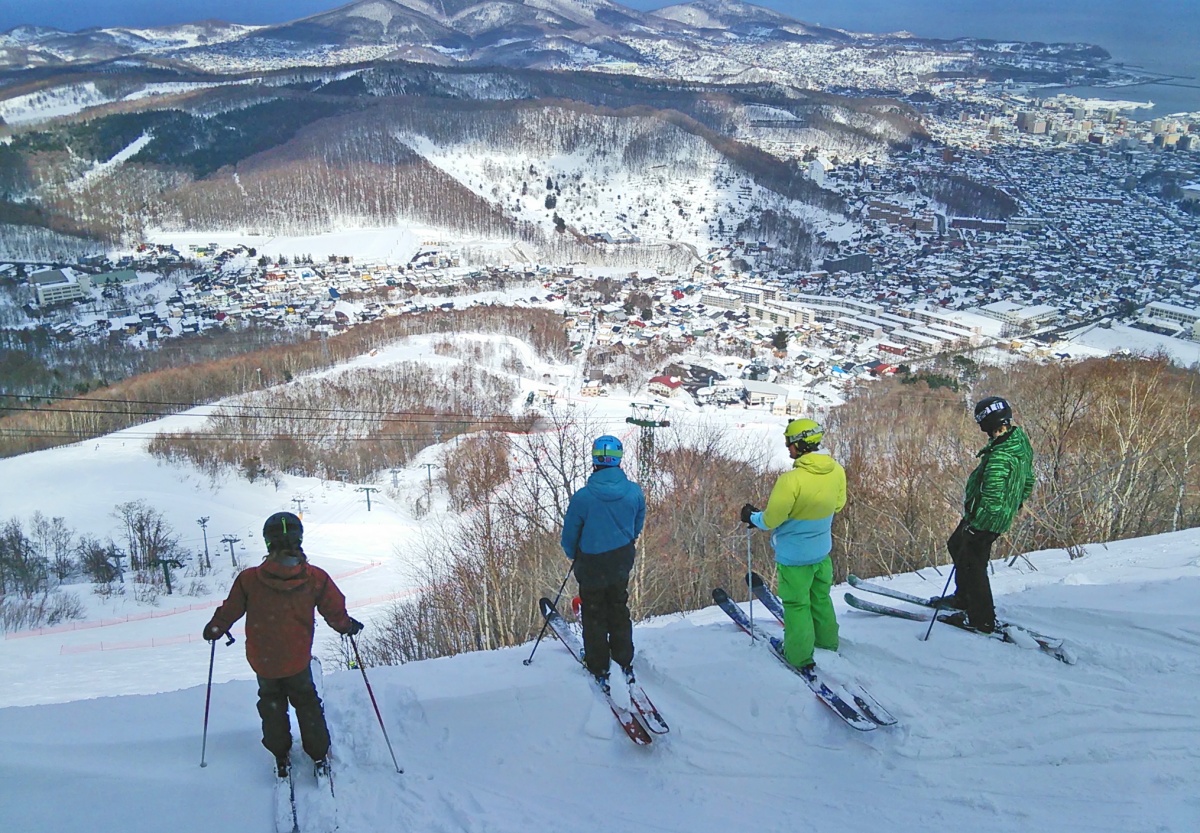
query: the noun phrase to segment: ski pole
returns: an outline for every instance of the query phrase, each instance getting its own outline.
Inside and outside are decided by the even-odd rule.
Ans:
[[[926,633],[922,641],[926,641],[929,639],[933,625],[938,620],[937,618],[941,610],[941,599],[945,597],[949,587],[950,583],[954,576],[956,567],[952,567],[941,595],[938,603],[934,609],[934,613]]]
[[[389,738],[375,697],[365,670],[365,667],[361,659],[354,636],[350,634],[349,639],[355,656],[355,660],[358,665],[361,672],[371,701],[382,731],[387,746],[397,772],[402,775],[404,771],[399,765],[397,761]]]
[[[751,539],[751,529],[748,525],[746,532],[747,574],[748,580],[753,571],[752,564]],[[754,594],[751,590],[749,601],[749,618],[751,626],[751,642],[754,642],[753,630],[754,622]]]
[[[523,665],[527,666],[531,664],[535,653],[543,637],[548,624],[548,620],[545,621],[529,657],[523,661]],[[574,568],[574,561],[572,560],[571,564],[554,599],[553,605],[556,607],[567,582]]]
[[[207,767],[205,758],[206,754],[207,728],[208,729],[211,694],[212,682],[215,659],[216,638],[211,641],[210,660],[208,675],[204,715],[201,768]],[[227,634],[227,645],[232,645],[235,641],[231,634]]]

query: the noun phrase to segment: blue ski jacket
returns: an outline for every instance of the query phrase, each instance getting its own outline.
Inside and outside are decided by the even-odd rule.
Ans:
[[[567,557],[573,561],[578,553],[598,554],[618,549],[635,541],[642,531],[645,517],[645,499],[641,487],[627,478],[623,470],[617,466],[597,469],[589,478],[585,486],[572,494],[563,523],[561,545]]]

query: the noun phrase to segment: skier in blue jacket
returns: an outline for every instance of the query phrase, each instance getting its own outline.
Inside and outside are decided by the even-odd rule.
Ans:
[[[632,663],[634,655],[631,618],[628,603],[628,581],[635,557],[635,543],[643,528],[645,516],[645,497],[639,485],[629,480],[621,468],[623,446],[618,438],[605,434],[594,441],[592,451],[593,472],[585,486],[572,494],[563,523],[561,545],[568,559],[573,561],[580,594],[585,664],[607,691],[611,658],[621,667],[628,682],[633,683]]]

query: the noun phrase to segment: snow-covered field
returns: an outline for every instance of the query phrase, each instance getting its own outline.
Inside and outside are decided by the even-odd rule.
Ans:
[[[435,142],[422,135],[403,133],[398,136],[431,163],[483,198],[498,203],[515,219],[549,227],[551,215],[561,216],[566,223],[586,234],[610,234],[614,239],[652,243],[680,240],[705,250],[718,245],[717,222],[733,230],[746,216],[750,206],[764,207],[801,218],[836,236],[842,231],[835,224],[842,219],[816,208],[781,197],[734,168],[702,140],[679,132],[672,138],[678,143],[678,158],[669,160],[670,174],[662,172],[668,164],[630,164],[611,148],[622,148],[629,140],[587,143],[568,151],[561,147],[514,150],[503,154],[483,144]],[[554,207],[546,207],[546,179],[556,182]],[[637,131],[633,127],[608,125],[608,120],[596,119],[604,129]]]
[[[1192,788],[1198,763],[1195,692],[1200,684],[1200,625],[1193,610],[1200,583],[1199,535],[1190,532],[1097,548],[1074,563],[1058,552],[1032,555],[1038,573],[1000,567],[994,580],[1004,615],[1069,638],[1080,660],[1071,668],[1040,654],[943,628],[921,643],[922,626],[839,609],[844,638],[840,655],[819,655],[823,667],[868,685],[900,718],[899,726],[862,734],[845,726],[713,608],[637,627],[639,676],[672,725],[672,733],[646,750],[632,746],[592,693],[579,667],[558,645],[544,642],[530,667],[522,665],[530,646],[371,670],[370,678],[404,774],[395,774],[359,672],[326,668],[326,705],[335,739],[341,830],[523,831],[565,824],[581,830],[684,831],[825,829],[915,831],[934,829],[1193,832],[1200,821],[1200,801]],[[245,678],[214,685],[206,769],[199,766],[208,649],[200,642],[176,648],[114,651],[75,673],[70,703],[0,709],[1,814],[10,830],[175,831],[271,831],[270,756],[259,747],[254,684]],[[54,680],[62,634],[6,641],[1,656],[6,679]],[[217,648],[222,680],[241,663],[240,646]],[[897,586],[927,594],[942,583],[934,576],[899,578]],[[93,697],[120,678],[125,697]],[[175,618],[198,629],[206,612]],[[18,651],[35,661],[14,663]]]
[[[108,102],[111,98],[100,91],[94,82],[87,81],[83,83],[14,97],[0,102],[0,116],[9,124],[21,124],[47,120],[58,116],[71,115],[89,107]]]
[[[403,776],[395,772],[359,672],[326,665],[326,706],[334,738],[341,831],[514,831],[553,829],[632,831],[957,830],[1191,833],[1200,828],[1200,798],[1194,789],[1200,758],[1195,692],[1200,689],[1200,536],[1200,530],[1090,547],[1074,562],[1061,551],[1033,553],[1012,567],[997,561],[993,582],[1002,616],[1067,639],[1079,661],[1070,667],[1041,654],[940,626],[922,643],[923,625],[849,611],[836,591],[843,641],[839,654],[819,653],[818,663],[844,679],[862,682],[899,717],[898,726],[861,734],[843,724],[714,608],[643,622],[635,630],[639,677],[672,726],[671,734],[644,750],[627,741],[570,656],[552,640],[543,642],[530,666],[522,665],[532,646],[368,670]],[[439,505],[422,521],[409,512],[437,455],[432,449],[396,478],[383,474],[369,513],[358,486],[284,476],[278,486],[230,477],[215,484],[192,471],[159,465],[142,450],[150,425],[81,444],[0,461],[5,517],[60,514],[76,531],[117,535],[113,505],[141,498],[162,511],[191,549],[202,547],[198,518],[208,517],[209,548],[219,572],[199,595],[161,597],[157,609],[87,596],[88,615],[76,628],[10,635],[0,643],[0,816],[5,830],[202,833],[273,830],[270,755],[260,747],[253,678],[239,645],[217,647],[205,768],[199,768],[209,648],[197,635],[232,580],[228,537],[242,566],[258,561],[262,518],[303,499],[309,555],[339,579],[354,615],[373,627],[386,600],[417,590],[414,569],[422,534],[438,526]],[[572,400],[594,413],[598,429],[627,434],[628,399]],[[773,443],[784,420],[737,409],[712,416]],[[927,596],[940,591],[945,578],[929,570],[895,578],[895,587]],[[362,361],[400,361],[423,349],[417,343],[383,351]],[[317,651],[327,655],[335,636],[321,623]],[[199,411],[163,421],[175,429],[199,420]]]
[[[1114,322],[1111,327],[1090,327],[1069,337],[1071,348],[1083,347],[1102,355],[1120,352],[1126,350],[1138,354],[1149,355],[1163,351],[1177,364],[1187,367],[1200,363],[1200,346],[1192,341],[1165,336]]]
[[[289,258],[307,254],[317,259],[354,254],[356,262],[384,262],[398,264],[406,263],[420,248],[422,241],[439,239],[436,232],[404,226],[395,227],[350,229],[310,235],[280,236],[249,231],[242,233],[220,232],[188,232],[152,231],[146,236],[149,243],[175,246],[178,251],[186,253],[190,246],[206,246],[215,242],[220,248],[232,248],[242,244],[270,257],[281,255]]]

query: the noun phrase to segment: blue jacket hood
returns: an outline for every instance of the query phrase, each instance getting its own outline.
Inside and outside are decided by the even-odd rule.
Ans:
[[[622,500],[629,494],[629,487],[634,486],[640,493],[640,488],[628,480],[623,470],[619,467],[605,467],[597,470],[590,476],[584,488],[589,490],[596,499],[609,503]]]
[[[640,486],[627,478],[623,470],[617,466],[597,469],[589,478],[586,485],[572,495],[563,523],[561,545],[568,558],[574,559],[578,552],[599,554],[620,548],[636,540],[643,528],[645,513],[645,499]]]

